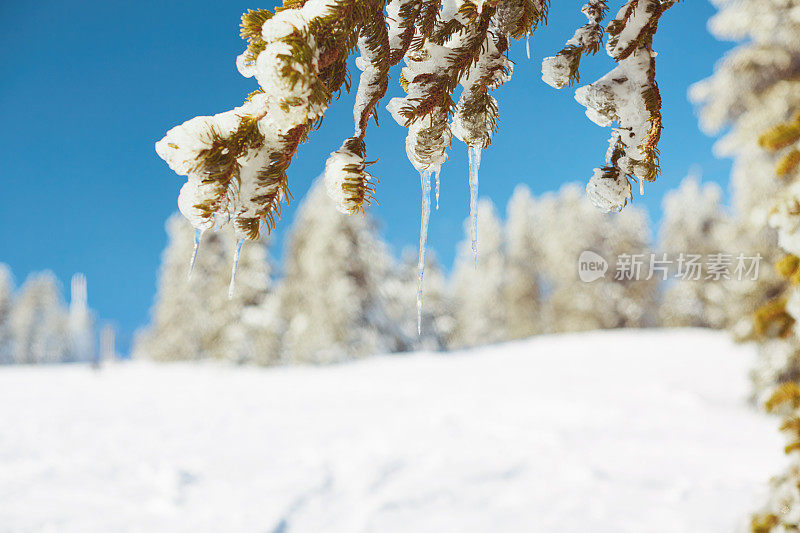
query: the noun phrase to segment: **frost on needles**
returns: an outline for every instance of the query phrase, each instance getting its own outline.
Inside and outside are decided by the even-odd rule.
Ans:
[[[241,35],[248,45],[235,62],[241,75],[255,78],[259,86],[238,108],[215,115],[197,117],[171,129],[155,149],[177,174],[188,176],[177,202],[182,213],[200,232],[232,224],[239,239],[256,240],[265,226],[268,233],[278,220],[282,203],[291,198],[286,172],[299,146],[319,124],[333,99],[352,87],[346,61],[357,52],[355,63],[359,71],[353,132],[329,157],[324,172],[327,192],[339,210],[350,215],[362,211],[374,199],[376,179],[368,172],[365,138],[368,123],[388,87],[390,69],[403,61],[400,83],[407,96],[392,99],[387,106],[393,118],[408,130],[405,147],[410,162],[420,175],[425,205],[429,205],[429,176],[437,180],[454,137],[466,144],[471,156],[470,182],[472,220],[477,221],[478,160],[498,128],[499,103],[489,92],[510,79],[514,65],[508,55],[510,40],[526,40],[546,21],[550,0],[288,0],[274,11],[253,9],[242,15]],[[590,0],[582,9],[588,20],[557,55],[543,61],[543,80],[557,88],[578,83],[580,56],[597,53],[607,33],[607,52],[618,64],[608,75],[576,92],[576,99],[586,107],[589,118],[603,127],[615,124],[604,166],[595,170],[586,190],[596,205],[607,210],[622,208],[630,197],[630,180],[653,181],[658,175],[658,143],[661,127],[661,101],[655,79],[653,40],[661,14],[677,0],[628,0],[605,28],[602,24],[608,8],[605,0]]]

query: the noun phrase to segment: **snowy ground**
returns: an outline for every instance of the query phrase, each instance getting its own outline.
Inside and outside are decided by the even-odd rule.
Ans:
[[[96,373],[85,367],[0,368],[0,531],[115,532],[403,532],[573,532],[590,533],[732,532],[759,502],[766,480],[783,462],[775,421],[745,406],[751,349],[731,345],[724,334],[690,331],[610,332],[538,339],[459,354],[381,357],[336,367],[263,369],[181,364],[120,363]]]

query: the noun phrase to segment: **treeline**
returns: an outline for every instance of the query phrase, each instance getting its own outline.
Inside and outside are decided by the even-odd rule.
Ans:
[[[327,363],[379,353],[460,348],[529,337],[538,334],[627,327],[682,326],[725,328],[738,324],[739,336],[747,336],[752,328],[749,316],[764,300],[773,276],[767,249],[723,209],[719,187],[689,178],[668,195],[656,253],[646,213],[631,207],[618,214],[603,214],[588,202],[581,187],[567,185],[557,192],[534,197],[525,186],[518,187],[510,200],[503,221],[492,203],[484,198],[479,206],[477,263],[473,257],[468,227],[449,278],[430,252],[425,275],[421,334],[417,334],[417,252],[408,250],[398,261],[381,241],[369,217],[341,215],[318,183],[303,202],[288,238],[282,268],[278,270],[264,243],[249,243],[242,249],[233,298],[227,296],[236,239],[230,231],[205,233],[191,279],[186,281],[195,232],[178,214],[167,221],[168,236],[151,323],[136,336],[133,356],[163,361],[209,359],[268,365],[298,362]],[[587,249],[609,263],[605,274],[592,282],[580,280],[578,258]],[[743,258],[752,262],[761,253],[760,272],[736,272]],[[685,259],[691,255],[699,266],[699,277],[686,276]],[[658,260],[659,271],[652,271],[653,260]]]
[[[28,364],[95,361],[96,357],[95,319],[87,304],[86,278],[80,273],[73,276],[71,286],[71,300],[69,306],[64,301],[58,281],[50,271],[32,274],[19,289],[15,290],[12,273],[6,265],[0,264],[0,364]]]

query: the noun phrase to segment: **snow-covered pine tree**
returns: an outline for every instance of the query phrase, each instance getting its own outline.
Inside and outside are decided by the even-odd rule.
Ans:
[[[768,265],[781,257],[774,231],[768,227],[767,220],[777,198],[790,185],[791,175],[781,174],[776,178],[776,164],[784,153],[772,154],[759,147],[759,138],[766,127],[792,118],[800,107],[800,44],[797,37],[800,31],[800,23],[794,15],[798,8],[798,1],[749,0],[745,1],[715,0],[718,11],[708,25],[717,38],[744,42],[720,60],[711,77],[695,85],[689,94],[700,106],[701,125],[711,134],[729,128],[716,147],[719,154],[735,158],[731,177],[733,200],[737,224],[736,247],[748,254],[760,253]],[[783,332],[785,302],[776,297],[782,292],[782,280],[769,268],[762,268],[757,282],[752,285],[736,284],[730,303],[734,313],[746,316],[766,304],[756,317],[755,333]]]
[[[230,229],[199,235],[181,216],[173,215],[167,222],[168,243],[163,255],[158,288],[149,326],[137,335],[133,350],[134,356],[162,361],[202,359],[208,358],[230,360],[240,362],[250,360],[265,361],[276,358],[275,353],[261,353],[257,347],[268,345],[260,336],[274,337],[268,322],[252,328],[242,316],[264,304],[264,299],[269,299],[269,268],[263,243],[259,241],[247,244],[241,248],[235,286],[229,299],[228,292],[231,281],[230,266],[237,248],[236,239]],[[197,237],[201,237],[195,261],[188,281],[189,265],[186,259],[191,255]]]
[[[785,304],[785,311],[795,324],[800,320],[800,105],[800,97],[798,97],[791,117],[775,124],[761,135],[759,142],[762,147],[779,157],[775,167],[775,174],[787,184],[771,213],[769,221],[771,226],[777,229],[779,244],[786,253],[776,264],[776,270],[789,282],[781,299]],[[795,58],[800,64],[800,42]],[[795,81],[794,88],[800,90],[800,81]],[[795,336],[800,335],[795,325]]]
[[[67,322],[68,318],[56,278],[50,271],[30,275],[21,288],[12,309],[9,321],[12,329],[14,358],[16,363],[26,364],[63,362],[69,357],[70,345]]]
[[[593,208],[575,185],[564,185],[558,193],[545,195],[539,200],[542,219],[548,224],[543,230],[546,236],[541,242],[545,260],[546,277],[553,287],[548,299],[547,312],[553,332],[561,332],[628,327],[644,327],[652,324],[660,273],[647,280],[651,250],[648,245],[649,230],[647,216],[641,209],[631,208],[614,215],[602,213]],[[585,251],[594,252],[606,260],[610,266],[604,276],[592,282],[581,282],[578,273],[579,256]]]
[[[800,386],[797,381],[788,381],[777,386],[765,403],[766,411],[779,416],[784,420],[781,429],[786,439],[785,453],[789,456],[789,465],[785,472],[770,479],[770,496],[759,511],[752,516],[750,525],[752,533],[782,533],[800,530]]]
[[[545,236],[540,230],[537,214],[537,205],[527,186],[518,184],[508,204],[505,237],[506,263],[506,279],[504,287],[504,293],[508,339],[520,339],[544,332],[546,327],[542,303],[543,252],[539,244]]]
[[[455,348],[476,346],[508,340],[506,307],[504,302],[506,278],[506,263],[502,225],[496,214],[494,206],[489,199],[481,199],[477,218],[478,228],[478,238],[481,244],[481,252],[476,258],[473,254],[471,233],[472,229],[472,221],[468,219],[464,223],[466,238],[460,245],[453,272],[452,286],[453,314],[455,321],[455,327],[451,340],[451,347]]]
[[[753,385],[751,400],[759,403],[769,396],[776,386],[789,382],[795,382],[800,381],[800,341],[793,335],[760,338],[758,342],[758,357],[750,374]],[[780,326],[786,328],[790,330],[790,326]]]
[[[778,231],[778,244],[787,252],[776,263],[776,271],[786,278],[788,287],[773,283],[755,297],[769,301],[755,313],[754,330],[761,339],[759,352],[760,360],[755,372],[756,386],[766,388],[779,382],[766,404],[767,410],[783,416],[782,428],[790,439],[785,451],[791,456],[791,465],[784,475],[774,478],[770,499],[763,511],[753,516],[750,529],[757,533],[795,531],[800,529],[800,474],[798,407],[800,403],[799,373],[800,349],[795,323],[800,314],[796,285],[800,279],[798,268],[800,252],[798,171],[800,130],[797,118],[800,106],[800,20],[797,16],[800,4],[797,0],[750,0],[746,1],[718,0],[719,13],[712,19],[711,28],[718,37],[744,41],[719,64],[713,76],[696,87],[692,94],[704,104],[702,119],[710,127],[730,126],[730,131],[720,143],[724,152],[736,158],[732,179],[736,203],[744,219],[752,228],[749,235],[766,235],[771,238],[760,240],[770,248],[763,254],[770,261],[777,255],[774,238],[765,228],[767,222]]]
[[[229,285],[230,296],[227,303],[220,302],[229,312],[229,320],[225,327],[221,345],[226,348],[215,357],[224,358],[239,363],[253,363],[261,365],[273,365],[280,361],[280,343],[282,323],[276,313],[281,298],[274,289],[272,278],[272,267],[264,237],[258,241],[236,244],[241,247],[234,285],[232,280]],[[230,232],[229,244],[233,245],[234,237]]]
[[[403,251],[397,274],[387,281],[386,292],[393,316],[400,316],[403,333],[412,345],[408,348],[414,350],[438,351],[446,348],[453,331],[452,306],[447,291],[445,275],[432,251],[428,250],[424,281],[424,307],[419,318],[416,301],[418,286],[418,259],[416,250],[409,248]]]
[[[162,361],[199,359],[204,356],[199,332],[201,321],[213,318],[205,316],[206,309],[200,302],[201,295],[187,284],[188,266],[187,258],[192,254],[195,232],[190,224],[177,215],[172,215],[166,223],[167,245],[162,253],[157,292],[151,312],[151,322],[142,330],[137,332],[132,349],[132,357]],[[204,250],[192,268],[191,285],[205,285],[208,267],[219,269],[218,258],[212,251],[214,242],[220,237],[214,235],[204,243]],[[216,320],[201,326],[206,331],[216,329]]]
[[[736,245],[739,249],[761,254],[765,263],[777,263],[778,270],[791,279],[794,259],[780,251],[774,230],[767,225],[769,217],[774,225],[792,231],[793,224],[791,189],[793,181],[791,135],[786,139],[781,123],[791,122],[800,107],[800,44],[797,39],[800,23],[792,15],[798,8],[798,1],[776,2],[765,0],[738,2],[719,0],[717,4],[720,12],[711,20],[710,28],[719,38],[745,41],[718,64],[713,76],[693,87],[691,96],[702,105],[701,124],[712,133],[730,125],[729,131],[718,144],[718,152],[734,157],[734,169],[731,177],[737,224]],[[757,281],[751,285],[736,284],[729,303],[735,314],[747,317],[756,310],[753,322],[741,321],[750,328],[737,326],[737,335],[742,338],[754,336],[759,339],[760,360],[755,373],[757,393],[762,386],[770,386],[771,379],[796,374],[789,366],[796,364],[798,356],[794,341],[782,341],[790,334],[794,320],[787,310],[786,281],[770,268],[762,268]],[[778,124],[775,135],[764,135],[764,127]],[[774,209],[777,197],[786,197],[787,201]],[[790,238],[780,244],[788,249],[792,247]]]
[[[367,170],[365,135],[370,116],[377,118],[377,106],[388,88],[390,68],[405,60],[399,82],[408,95],[393,99],[387,107],[396,121],[409,129],[405,144],[408,158],[420,175],[423,194],[423,243],[430,203],[430,179],[440,171],[453,136],[464,142],[469,149],[472,223],[472,239],[476,238],[478,171],[482,149],[488,146],[499,122],[498,101],[488,93],[509,79],[514,66],[508,57],[509,39],[527,39],[546,19],[550,0],[287,0],[281,8],[252,10],[242,15],[241,34],[248,46],[235,62],[241,75],[255,78],[259,86],[239,108],[212,116],[198,116],[170,130],[155,149],[174,171],[189,178],[179,194],[179,208],[197,229],[217,229],[231,222],[240,238],[258,239],[263,223],[269,231],[279,217],[281,203],[289,197],[286,171],[297,150],[321,119],[334,98],[351,87],[346,63],[357,47],[356,65],[361,71],[354,110],[354,132],[328,159],[324,173],[328,192],[340,211],[350,214],[363,210],[375,193],[375,180]],[[588,20],[555,56],[543,61],[543,80],[558,88],[578,82],[580,57],[597,53],[607,32],[606,52],[617,63],[614,69],[602,78],[577,90],[576,96],[593,122],[605,127],[615,124],[603,168],[596,168],[586,191],[596,204],[605,209],[621,209],[630,197],[630,180],[653,181],[658,175],[658,143],[661,131],[661,100],[655,78],[654,38],[660,17],[676,0],[625,0],[614,18],[606,24],[607,0],[589,0],[582,10]]]
[[[732,233],[731,221],[720,203],[722,192],[719,186],[712,183],[700,184],[698,177],[692,175],[685,177],[680,187],[666,194],[663,204],[663,216],[660,229],[660,251],[666,253],[673,260],[679,260],[682,255],[690,260],[692,256],[701,256],[702,261],[712,254],[726,253],[731,255],[738,250],[730,249]],[[684,272],[673,271],[677,276],[664,291],[659,309],[662,324],[666,326],[724,328],[729,325],[729,285],[738,282],[707,279],[705,271],[695,275],[684,268]]]
[[[12,333],[10,321],[12,307],[14,302],[14,286],[13,277],[10,269],[7,265],[0,263],[0,364],[9,364],[14,362]]]
[[[107,323],[102,328],[100,334],[100,346],[98,360],[99,364],[115,361],[118,357],[116,350],[116,328],[111,324]]]
[[[800,317],[800,261],[800,229],[797,212],[800,195],[797,164],[800,144],[800,111],[796,111],[790,119],[776,124],[762,133],[758,142],[765,150],[779,156],[774,168],[776,176],[785,184],[770,215],[769,222],[777,231],[782,256],[775,263],[775,272],[781,277],[779,282],[773,281],[769,295],[773,298],[755,313],[754,325],[759,341],[759,359],[752,373],[756,395],[768,390],[775,385],[793,381],[800,382],[800,333],[797,329],[796,323]],[[800,62],[800,45],[796,57]],[[775,246],[770,251],[775,252]]]
[[[777,299],[785,290],[786,280],[774,266],[784,255],[777,243],[776,233],[772,227],[754,225],[752,219],[735,212],[733,216],[729,249],[752,257],[761,256],[757,279],[746,278],[732,283],[726,283],[729,321],[735,338],[740,341],[757,339],[762,343],[771,338],[784,336],[774,333],[783,329],[773,321],[775,310],[782,307]],[[781,310],[777,315],[786,317]]]
[[[70,361],[76,361],[87,362],[95,360],[96,355],[94,318],[88,306],[87,299],[87,282],[84,274],[78,273],[72,276],[68,320],[68,328],[70,339],[70,352],[68,357]]]
[[[386,287],[396,270],[392,259],[383,243],[377,238],[372,221],[366,217],[349,217],[339,212],[326,196],[325,184],[319,180],[311,189],[299,210],[291,230],[285,255],[285,275],[280,289],[282,308],[280,314],[286,322],[283,348],[285,360],[293,362],[327,363],[374,354],[407,350],[412,342],[403,331],[401,317],[393,315]]]
[[[259,304],[243,307],[241,317],[241,321],[230,324],[226,332],[226,345],[231,346],[234,360],[241,363],[252,363],[262,366],[281,364],[282,350],[281,346],[285,323],[280,313],[282,300],[280,286],[272,288],[267,296]]]

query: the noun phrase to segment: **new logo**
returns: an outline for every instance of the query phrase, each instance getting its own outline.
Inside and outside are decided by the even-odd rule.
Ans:
[[[608,263],[602,256],[590,250],[586,250],[581,253],[578,259],[578,272],[580,280],[584,282],[592,282],[603,277],[608,269]]]

